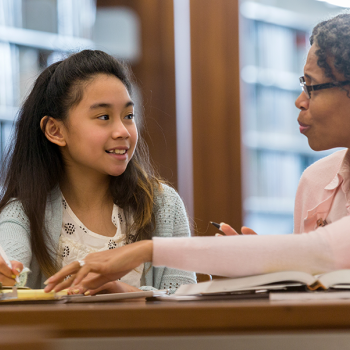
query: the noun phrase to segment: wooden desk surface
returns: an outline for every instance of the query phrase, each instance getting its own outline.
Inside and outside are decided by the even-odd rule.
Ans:
[[[0,305],[0,326],[21,326],[25,325],[53,327],[58,332],[60,337],[82,337],[162,335],[231,334],[244,332],[314,330],[348,330],[350,326],[350,301],[304,302],[271,302],[265,301],[228,301],[206,302],[153,302],[135,301],[110,303],[82,304],[18,305]]]

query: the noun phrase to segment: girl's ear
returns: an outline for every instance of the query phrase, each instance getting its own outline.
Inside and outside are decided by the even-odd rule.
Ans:
[[[48,116],[44,116],[41,120],[40,123],[40,127],[49,141],[61,147],[66,146],[66,142],[64,136],[63,130],[64,126],[62,122],[53,118]]]

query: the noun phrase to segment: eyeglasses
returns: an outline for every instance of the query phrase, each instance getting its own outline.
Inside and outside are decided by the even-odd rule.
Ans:
[[[311,91],[315,91],[325,89],[344,86],[350,84],[350,80],[341,82],[334,82],[321,84],[313,85],[306,85],[305,79],[303,75],[302,77],[299,78],[301,88],[305,93],[308,99],[312,98],[311,97]]]

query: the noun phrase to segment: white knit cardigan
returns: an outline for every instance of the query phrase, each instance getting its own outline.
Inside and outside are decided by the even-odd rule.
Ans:
[[[0,244],[7,254],[10,260],[20,261],[32,271],[28,278],[27,285],[32,288],[43,288],[43,283],[48,276],[44,276],[34,255],[33,257],[30,241],[30,232],[29,221],[19,201],[13,200],[3,210],[0,214]],[[163,184],[163,190],[157,193],[155,203],[155,212],[156,228],[152,236],[165,237],[185,237],[190,235],[189,225],[187,215],[182,201],[174,189],[168,186]],[[145,263],[145,285],[140,288],[144,290],[159,289],[169,289],[173,292],[182,284],[196,283],[196,278],[194,273],[165,267],[153,267],[151,263]],[[53,254],[57,254],[59,238],[61,232],[62,222],[62,196],[59,188],[55,188],[50,195],[47,202],[45,216],[45,226],[48,233],[47,242],[52,248]],[[56,256],[52,256],[53,260],[56,261]]]

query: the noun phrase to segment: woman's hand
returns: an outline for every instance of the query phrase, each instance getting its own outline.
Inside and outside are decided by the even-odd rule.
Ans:
[[[233,229],[230,225],[223,223],[221,223],[220,226],[221,231],[227,236],[235,235],[239,235],[236,230]],[[241,229],[242,234],[245,235],[257,235],[257,233],[253,230],[247,227],[243,226]],[[220,236],[222,236],[221,234]]]
[[[3,286],[13,286],[16,282],[15,280],[16,276],[20,274],[20,273],[23,269],[23,264],[17,261],[11,261],[12,267],[12,269],[9,268],[3,258],[0,255],[0,282],[1,282]]]
[[[53,290],[56,292],[68,287],[67,284],[70,284],[72,289],[80,284],[88,290],[92,289],[96,289],[109,282],[114,281],[122,277],[133,269],[137,267],[142,263],[152,261],[153,249],[153,241],[142,241],[124,246],[116,249],[88,254],[84,260],[85,264],[81,267],[78,261],[73,262],[62,269],[46,281],[45,293]],[[84,280],[85,277],[92,272],[99,274],[95,277]],[[65,276],[76,274],[75,279],[64,281]]]

